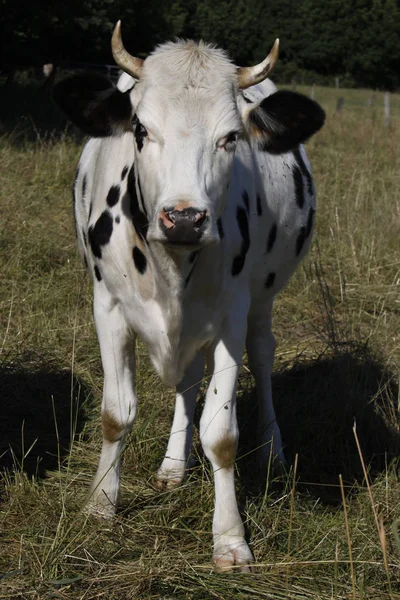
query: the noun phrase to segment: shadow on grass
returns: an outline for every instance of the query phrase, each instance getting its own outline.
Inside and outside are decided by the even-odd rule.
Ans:
[[[21,469],[31,476],[44,477],[47,470],[57,469],[59,464],[68,453],[72,440],[83,430],[83,406],[90,396],[89,388],[68,370],[59,370],[54,365],[44,362],[39,367],[37,359],[33,361],[28,357],[16,360],[4,361],[0,362],[0,468]]]
[[[398,389],[391,374],[364,348],[350,347],[331,356],[327,356],[308,362],[302,362],[274,374],[272,380],[274,403],[283,438],[286,456],[290,465],[294,464],[296,454],[298,454],[298,489],[319,497],[323,502],[332,503],[340,502],[339,474],[343,475],[344,484],[350,486],[363,481],[363,472],[353,430],[355,422],[365,464],[372,479],[384,471],[390,461],[399,456],[400,446],[400,425],[396,408]],[[244,393],[238,404],[241,427],[241,441],[238,456],[251,452],[254,437],[257,399],[254,388],[249,387],[249,391]],[[247,480],[246,470],[240,467]]]

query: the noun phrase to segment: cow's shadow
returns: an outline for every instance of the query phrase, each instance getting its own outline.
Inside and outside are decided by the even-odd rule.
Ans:
[[[339,473],[349,486],[363,479],[363,472],[353,430],[355,421],[364,461],[372,478],[384,471],[391,460],[399,456],[400,448],[399,418],[395,403],[398,396],[398,388],[392,375],[365,349],[354,348],[315,360],[298,362],[289,368],[274,370],[273,383],[274,402],[289,465],[293,464],[298,453],[298,487],[318,496],[322,501],[333,502],[340,501]],[[16,361],[0,362],[0,468],[22,469],[29,475],[43,477],[47,471],[56,469],[68,453],[72,442],[82,431],[86,405],[92,401],[92,393],[88,385],[66,370],[57,369],[55,365],[45,361],[38,367],[37,362],[26,358]],[[246,375],[240,379],[238,394],[238,415],[240,434],[238,467],[245,489],[258,494],[266,479],[256,478],[256,454],[254,450],[257,413],[257,400],[252,378]]]
[[[339,473],[350,490],[355,482],[363,481],[363,469],[353,429],[355,424],[364,462],[372,479],[384,471],[391,460],[399,456],[400,446],[400,424],[396,404],[398,389],[393,376],[364,348],[353,347],[309,362],[299,362],[288,368],[276,371],[272,381],[275,408],[289,465],[293,466],[298,454],[297,481],[298,489],[311,493],[327,503],[340,501]],[[250,377],[242,383],[239,393],[238,412],[241,435],[238,455],[245,457],[237,463],[246,488],[258,493],[263,484],[254,478],[254,434],[256,429],[257,405],[256,393]]]
[[[57,469],[69,451],[72,442],[82,430],[85,404],[91,396],[89,388],[68,370],[60,370],[54,364],[44,361],[39,367],[37,361],[25,356],[22,360],[3,360],[0,364],[0,469],[22,470],[30,476],[43,477],[47,471]]]

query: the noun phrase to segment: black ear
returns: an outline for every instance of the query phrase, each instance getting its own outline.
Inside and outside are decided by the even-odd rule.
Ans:
[[[56,84],[53,91],[55,101],[67,115],[71,121],[87,134],[94,137],[105,137],[110,136],[114,133],[132,129],[131,123],[132,111],[129,92],[123,93],[114,86],[109,79],[101,75],[93,74],[82,74],[69,77]]]
[[[251,137],[258,139],[260,150],[275,154],[285,153],[292,150],[300,143],[304,142],[321,128],[325,120],[325,113],[318,103],[303,95],[288,91],[278,91],[265,98],[249,115],[248,128]]]

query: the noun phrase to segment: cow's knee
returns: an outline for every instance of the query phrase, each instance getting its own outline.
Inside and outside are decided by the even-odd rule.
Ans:
[[[203,449],[207,457],[213,465],[214,469],[231,467],[234,463],[236,458],[237,445],[238,441],[238,436],[236,432],[229,432],[222,436],[219,434],[218,438],[211,436],[205,436],[202,442]]]
[[[131,430],[134,418],[134,414],[132,413],[126,418],[122,419],[118,417],[111,411],[107,409],[103,409],[101,415],[102,431],[104,440],[108,442],[116,442],[120,440]]]

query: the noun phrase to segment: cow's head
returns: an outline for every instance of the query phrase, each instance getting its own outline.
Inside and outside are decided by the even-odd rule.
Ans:
[[[277,92],[256,103],[247,102],[241,90],[262,81],[268,76],[278,57],[278,39],[269,55],[261,64],[246,68],[237,68],[223,51],[202,42],[182,41],[160,45],[145,61],[131,56],[123,48],[119,22],[113,34],[112,47],[116,63],[138,82],[127,92],[123,93],[101,76],[74,76],[59,83],[55,90],[55,98],[74,123],[91,136],[106,137],[133,131],[135,140],[135,163],[136,177],[149,221],[147,241],[157,241],[175,248],[191,249],[219,240],[217,221],[223,210],[237,143],[242,138],[256,138],[260,147],[269,153],[285,153],[302,143],[320,128],[324,121],[324,113],[317,103],[302,95],[286,91]]]

